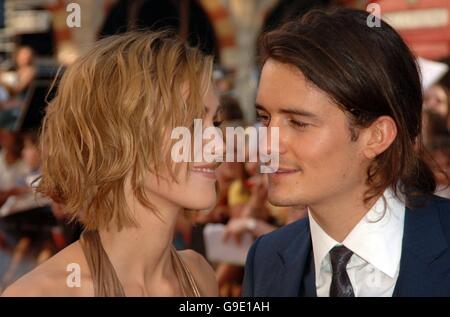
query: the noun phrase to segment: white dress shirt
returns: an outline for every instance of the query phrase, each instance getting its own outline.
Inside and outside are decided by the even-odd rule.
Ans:
[[[395,287],[399,272],[402,244],[405,209],[404,203],[395,197],[391,189],[386,189],[383,194],[361,220],[346,237],[342,244],[354,253],[347,265],[347,272],[356,297],[391,297]],[[341,245],[328,235],[318,224],[308,210],[310,224],[315,267],[317,297],[328,297],[332,278],[332,273],[329,252],[335,245]],[[386,210],[383,199],[383,195],[386,200]]]

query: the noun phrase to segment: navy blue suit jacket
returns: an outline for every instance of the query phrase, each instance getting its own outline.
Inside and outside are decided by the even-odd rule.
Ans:
[[[450,296],[450,200],[435,196],[431,196],[422,206],[411,209],[406,208],[400,270],[393,296]],[[256,240],[248,253],[245,271],[243,295],[260,297],[293,296],[316,296],[315,279],[310,230],[308,219],[303,219],[281,228]]]

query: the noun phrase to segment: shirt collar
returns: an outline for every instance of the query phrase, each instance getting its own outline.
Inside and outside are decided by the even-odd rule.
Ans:
[[[319,277],[320,269],[322,265],[322,262],[332,248],[339,243],[329,236],[320,226],[314,219],[308,207],[308,214],[310,225],[312,243],[313,249],[314,261],[316,277],[317,278]]]
[[[395,196],[391,188],[388,188],[361,220],[346,237],[342,244],[352,251],[361,258],[392,278],[394,277],[399,267],[401,255],[405,207],[404,203]],[[340,244],[327,234],[314,219],[308,209],[313,248],[316,276],[319,276],[321,266],[324,259],[333,247]],[[386,202],[385,207],[384,198]]]

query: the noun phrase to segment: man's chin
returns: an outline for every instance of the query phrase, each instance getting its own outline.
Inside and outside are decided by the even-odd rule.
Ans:
[[[287,207],[300,205],[301,203],[298,202],[294,194],[285,193],[287,194],[275,193],[269,191],[268,196],[268,200],[272,205],[282,207]]]

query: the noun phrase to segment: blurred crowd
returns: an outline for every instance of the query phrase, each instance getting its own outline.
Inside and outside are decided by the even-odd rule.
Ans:
[[[36,81],[42,78],[35,63],[35,55],[33,49],[27,46],[19,46],[16,51],[13,63],[2,63],[0,70],[0,291],[24,274],[69,244],[77,240],[81,228],[76,224],[69,224],[60,206],[33,192],[33,183],[39,176],[41,163],[39,147],[39,127],[25,118],[42,105],[36,105]]]

